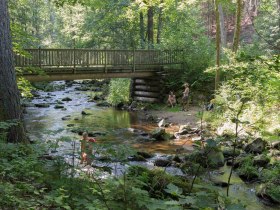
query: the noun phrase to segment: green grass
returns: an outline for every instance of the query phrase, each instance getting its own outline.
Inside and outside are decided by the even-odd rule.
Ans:
[[[182,110],[182,106],[177,104],[178,105],[176,105],[173,107],[169,107],[168,105],[164,104],[148,104],[147,107],[148,109],[161,111],[176,112],[180,111]]]

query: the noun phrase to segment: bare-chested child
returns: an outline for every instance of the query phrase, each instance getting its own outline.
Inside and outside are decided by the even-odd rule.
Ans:
[[[190,93],[189,85],[190,84],[186,83],[183,85],[185,89],[184,90],[182,98],[182,110],[184,111],[188,111],[189,105],[189,91]]]
[[[167,100],[168,106],[169,104],[172,108],[176,103],[176,97],[172,91],[170,91],[170,93],[168,97],[168,102]]]
[[[89,138],[87,131],[82,134],[81,145],[81,164],[86,163],[88,165],[90,165],[92,161],[92,157],[93,143],[97,141],[96,140],[95,138]]]

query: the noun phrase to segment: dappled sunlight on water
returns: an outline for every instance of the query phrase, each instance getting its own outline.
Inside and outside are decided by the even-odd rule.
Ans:
[[[137,112],[132,112],[116,110],[112,108],[105,108],[96,106],[94,102],[88,102],[88,94],[74,90],[75,86],[59,91],[57,91],[50,93],[39,91],[40,96],[32,100],[33,104],[42,103],[47,103],[51,106],[46,108],[27,107],[27,114],[25,115],[25,119],[29,133],[31,139],[41,141],[54,140],[64,136],[67,136],[74,140],[78,141],[81,137],[77,134],[70,131],[74,129],[79,129],[83,131],[104,133],[104,135],[96,136],[98,144],[109,143],[130,145],[135,148],[140,150],[144,150],[152,152],[171,153],[175,153],[176,150],[180,145],[181,140],[175,144],[168,141],[158,142],[148,142],[146,138],[143,142],[143,139],[139,138],[139,134],[131,132],[128,128],[133,128],[147,133],[158,126],[154,123],[149,123],[140,119]],[[62,104],[67,110],[57,109],[53,108],[59,99],[60,102],[64,97],[68,97],[73,100]],[[179,129],[175,126],[170,128],[166,128],[167,132],[173,133]],[[62,142],[58,143],[65,148],[70,149],[69,143]],[[88,115],[82,115],[81,111],[85,111]],[[62,120],[62,118],[68,116],[68,120]],[[54,82],[61,85],[64,82]]]

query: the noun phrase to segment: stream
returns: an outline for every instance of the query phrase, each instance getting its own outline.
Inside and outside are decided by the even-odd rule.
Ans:
[[[148,123],[142,120],[137,112],[120,111],[109,107],[97,107],[95,102],[88,102],[91,93],[86,91],[78,91],[74,88],[82,86],[78,81],[71,86],[67,86],[63,89],[51,92],[37,91],[38,96],[33,98],[26,108],[25,119],[28,134],[31,140],[36,141],[56,142],[56,140],[66,136],[73,141],[59,141],[58,146],[53,152],[57,155],[64,156],[67,160],[72,160],[73,142],[75,142],[75,147],[79,149],[79,139],[82,137],[71,131],[75,128],[82,128],[86,131],[98,134],[96,137],[98,145],[106,144],[117,145],[128,145],[140,151],[146,151],[154,154],[154,158],[149,158],[147,162],[131,161],[130,164],[134,164],[143,165],[149,168],[154,168],[154,160],[160,158],[166,158],[170,155],[174,154],[176,150],[179,146],[170,141],[166,141],[158,143],[152,143],[145,140],[145,135],[140,135],[137,131],[149,132],[157,126],[156,124]],[[239,199],[242,203],[246,205],[246,209],[253,210],[260,210],[264,209],[269,210],[280,208],[265,205],[255,196],[255,184],[246,184],[235,174],[233,174],[232,183],[230,190],[230,196],[234,199]],[[218,179],[222,181],[227,181],[229,172],[229,168],[225,166],[219,170],[225,172],[221,175],[213,175]],[[115,175],[120,175],[126,166],[118,164],[107,164],[105,165],[114,168]],[[59,101],[68,96],[72,101],[63,101],[63,105],[66,109],[58,109],[54,108],[58,101]],[[173,167],[167,167],[166,172],[178,175],[183,175],[180,169]],[[64,80],[50,83],[56,86],[65,85]],[[40,108],[33,105],[35,104],[41,104],[46,103],[51,106]],[[75,157],[75,164],[78,164],[79,158],[78,153]],[[96,165],[104,166],[104,163],[97,161]],[[89,115],[81,115],[82,110]],[[226,192],[226,187],[221,189]]]

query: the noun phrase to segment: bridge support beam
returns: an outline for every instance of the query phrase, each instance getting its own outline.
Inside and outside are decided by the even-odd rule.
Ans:
[[[33,74],[28,75],[24,75],[23,77],[31,82],[51,81],[68,80],[74,80],[93,79],[113,78],[136,78],[134,77],[141,78],[150,77],[155,75],[155,72],[151,71],[151,72],[146,71],[144,72],[128,72],[122,73],[124,72],[108,73],[97,73],[95,72],[91,73],[87,73],[67,74],[60,74],[40,75],[31,75]]]

